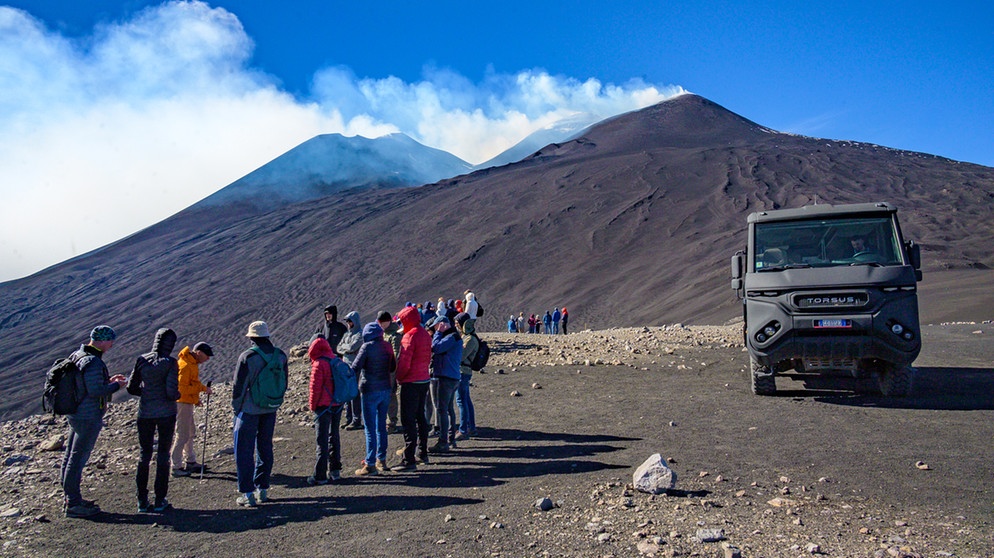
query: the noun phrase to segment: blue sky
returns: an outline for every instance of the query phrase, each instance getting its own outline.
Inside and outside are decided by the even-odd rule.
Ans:
[[[317,133],[336,132],[372,136],[397,131],[479,163],[558,117],[581,111],[605,116],[651,104],[684,90],[700,94],[747,118],[774,129],[813,136],[863,141],[994,166],[994,4],[987,2],[600,2],[339,2],[300,0],[282,3],[245,1],[194,2],[0,0],[0,63],[0,192],[8,201],[0,215],[0,281],[21,276],[129,234],[195,202]],[[36,245],[37,207],[57,215],[86,214],[85,233],[64,230]]]

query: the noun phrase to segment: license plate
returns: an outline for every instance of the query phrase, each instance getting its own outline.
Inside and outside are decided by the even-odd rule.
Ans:
[[[852,321],[848,319],[824,319],[822,320],[814,320],[814,328],[852,328]]]

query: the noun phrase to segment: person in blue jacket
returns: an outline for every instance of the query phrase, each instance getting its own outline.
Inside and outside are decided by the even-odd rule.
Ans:
[[[455,393],[458,389],[461,378],[460,364],[462,359],[463,347],[461,336],[445,315],[439,315],[428,324],[435,330],[432,341],[432,361],[431,382],[436,385],[438,400],[436,411],[439,427],[437,444],[428,449],[430,453],[447,453],[455,443],[455,426],[452,418],[455,414],[453,405]]]
[[[508,333],[518,333],[517,321],[515,317],[511,315],[507,323]]]

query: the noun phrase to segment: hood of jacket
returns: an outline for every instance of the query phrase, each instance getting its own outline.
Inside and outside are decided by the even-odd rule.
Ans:
[[[168,328],[161,328],[156,332],[152,348],[152,351],[162,357],[169,356],[173,350],[177,340],[177,336],[174,331]]]
[[[351,328],[348,329],[349,333],[355,333],[361,331],[361,323],[359,313],[356,311],[352,311],[345,315],[345,320],[350,320],[353,324]]]
[[[475,333],[475,320],[466,320],[462,326],[462,330],[466,335],[470,335]]]
[[[408,307],[400,311],[398,318],[403,326],[405,333],[412,331],[421,324],[421,317],[416,308]]]
[[[308,355],[311,360],[317,360],[322,357],[330,358],[334,358],[334,353],[332,350],[330,345],[326,339],[322,337],[318,337],[312,341],[308,349]]]
[[[371,342],[383,338],[383,330],[377,322],[372,322],[365,325],[362,330],[363,342]]]

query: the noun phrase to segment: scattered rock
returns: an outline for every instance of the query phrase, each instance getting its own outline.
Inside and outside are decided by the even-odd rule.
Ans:
[[[447,514],[444,518],[445,523],[446,522],[450,522],[454,521],[454,517],[450,514]]]
[[[549,511],[553,509],[555,505],[551,499],[547,497],[543,498],[540,498],[535,501],[534,506],[535,507],[543,511]]]
[[[725,534],[723,529],[698,529],[695,536],[698,541],[702,543],[711,543],[725,540]]]
[[[653,542],[646,540],[638,542],[637,549],[641,554],[645,555],[654,556],[660,552],[661,546]]]
[[[640,465],[633,475],[633,484],[636,489],[642,492],[653,494],[660,494],[674,488],[677,478],[676,473],[664,464],[660,454],[656,453],[651,456],[644,462]]]
[[[21,511],[17,508],[12,507],[0,512],[0,518],[13,518],[21,516]]]
[[[542,389],[542,387],[539,383],[535,382],[537,383],[533,383],[531,387],[534,389],[539,390],[537,389]]]
[[[522,395],[519,391],[515,390],[510,393],[510,395],[513,397],[519,397]]]
[[[930,466],[926,463],[922,461],[919,461],[915,463],[916,468],[920,470],[930,470]]]
[[[3,465],[8,467],[17,464],[25,462],[31,460],[31,457],[26,455],[20,454],[16,454],[6,458],[3,463]]]
[[[43,441],[38,447],[39,451],[60,451],[64,449],[65,436],[64,434],[60,434]]]

